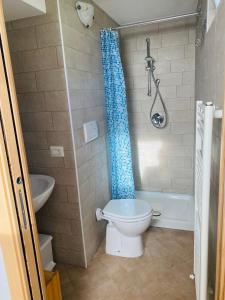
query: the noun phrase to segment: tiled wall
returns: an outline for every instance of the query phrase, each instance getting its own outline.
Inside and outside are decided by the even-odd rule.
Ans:
[[[47,0],[47,15],[19,20],[7,24],[9,41],[11,50],[11,54],[20,110],[24,136],[29,163],[30,172],[51,175],[56,179],[56,185],[53,194],[45,205],[36,216],[37,216],[39,232],[53,234],[53,247],[55,260],[62,262],[79,265],[84,265],[83,245],[82,240],[75,167],[72,142],[72,136],[70,126],[64,69],[62,59],[62,49],[57,8],[57,2],[54,0]],[[50,157],[49,146],[64,146],[65,158]]]
[[[157,191],[193,194],[193,160],[194,138],[194,103],[195,61],[195,28],[192,24],[186,25],[179,22],[158,25],[154,25],[131,29],[121,30],[121,38],[122,58],[127,84],[128,104],[130,127],[133,145],[135,180],[137,190]],[[151,40],[151,54],[156,61],[155,65],[156,69],[155,71],[156,77],[160,79],[160,90],[164,99],[169,115],[169,122],[167,128],[163,129],[158,129],[154,128],[150,121],[149,116],[150,108],[153,101],[153,97],[147,97],[147,74],[145,70],[146,42],[148,36]],[[161,105],[156,104],[156,110],[162,111]],[[153,87],[153,96],[155,91]]]
[[[225,1],[222,0],[215,19],[209,31],[205,34],[205,38],[201,46],[197,48],[196,55],[196,99],[206,101],[212,101],[219,108],[223,108],[224,94],[224,80],[225,48]],[[209,283],[211,288],[215,291],[215,274],[217,231],[217,214],[218,200],[219,178],[219,163],[220,151],[221,129],[221,120],[214,120],[213,137],[212,160],[211,194],[210,213],[209,253]],[[207,0],[202,0],[203,14],[206,14]],[[211,299],[214,299],[213,294]]]
[[[96,222],[95,215],[95,211],[97,207],[103,208],[110,198],[108,179],[108,174],[106,148],[105,133],[103,83],[100,54],[99,31],[101,28],[115,25],[110,18],[97,7],[95,5],[95,18],[93,27],[87,29],[82,25],[74,8],[74,1],[68,0],[59,0],[62,23],[62,34],[64,47],[66,70],[68,82],[68,95],[70,104],[72,125],[76,156],[76,162],[78,181],[78,185],[82,215],[82,220],[84,236],[86,258],[88,263],[95,253],[105,233],[105,222]],[[87,122],[92,120],[96,120],[99,128],[99,137],[95,140],[87,144],[84,142],[83,127],[83,123]]]

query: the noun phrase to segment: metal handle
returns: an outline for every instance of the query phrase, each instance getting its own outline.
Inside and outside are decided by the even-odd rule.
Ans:
[[[21,208],[23,220],[25,230],[26,228],[27,230],[27,221],[25,211],[24,204],[23,195],[21,190],[19,190],[19,195]]]

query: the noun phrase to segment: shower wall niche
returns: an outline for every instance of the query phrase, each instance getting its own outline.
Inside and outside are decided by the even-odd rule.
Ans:
[[[189,194],[193,194],[193,161],[194,139],[194,100],[195,88],[194,84],[195,80],[195,26],[191,24],[186,24],[179,22],[174,23],[157,24],[121,30],[121,46],[122,58],[127,87],[127,94],[130,129],[132,144],[136,190],[171,192]],[[151,44],[151,55],[155,60],[155,69],[156,78],[160,78],[160,89],[167,108],[169,117],[167,127],[163,129],[157,129],[151,124],[149,114],[155,92],[153,87],[152,97],[147,96],[147,73],[145,69],[146,45],[146,38],[150,36]],[[161,112],[163,110],[159,104],[155,109]]]

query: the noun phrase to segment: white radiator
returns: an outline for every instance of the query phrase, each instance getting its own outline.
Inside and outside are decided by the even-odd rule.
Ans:
[[[196,138],[195,161],[195,222],[194,245],[194,268],[196,291],[196,296],[197,300],[207,300],[208,266],[208,244],[209,222],[210,185],[211,157],[212,135],[213,120],[214,116],[221,119],[222,115],[220,110],[215,111],[212,102],[203,103],[202,101],[197,101],[196,114]]]

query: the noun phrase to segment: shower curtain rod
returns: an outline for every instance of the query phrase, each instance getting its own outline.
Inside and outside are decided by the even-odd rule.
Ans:
[[[191,13],[185,14],[174,16],[170,16],[159,19],[154,19],[146,21],[133,23],[129,23],[116,27],[110,29],[112,30],[118,30],[122,29],[136,26],[140,26],[149,24],[160,23],[168,21],[181,19],[190,17],[199,16],[200,13],[198,12],[193,12]]]

